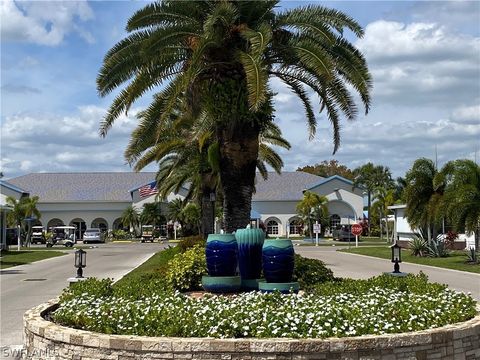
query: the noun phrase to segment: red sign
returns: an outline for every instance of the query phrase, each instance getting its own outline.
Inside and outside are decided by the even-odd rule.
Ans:
[[[353,224],[351,228],[351,233],[354,235],[358,236],[362,234],[363,229],[361,224]]]

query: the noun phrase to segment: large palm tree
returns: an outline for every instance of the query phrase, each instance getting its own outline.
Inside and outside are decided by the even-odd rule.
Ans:
[[[406,209],[405,213],[410,226],[417,229],[426,229],[429,243],[436,235],[436,231],[439,221],[438,213],[442,199],[444,188],[443,182],[434,181],[438,173],[437,167],[432,160],[425,158],[420,158],[415,161],[412,167],[407,173],[405,178],[406,182],[406,186],[404,191],[406,203]]]
[[[442,199],[441,216],[446,216],[447,220],[458,230],[466,229],[466,232],[474,232],[475,236],[475,247],[478,252],[480,241],[480,166],[470,160],[456,160],[446,164],[434,181],[437,186],[445,186],[444,198]]]
[[[391,173],[388,167],[385,167],[381,165],[375,165],[369,161],[368,163],[357,168],[353,170],[354,176],[354,186],[362,186],[366,190],[367,194],[367,209],[369,220],[371,215],[370,212],[371,211],[372,197],[375,193],[375,190],[380,187],[387,188],[391,188],[393,184]],[[371,236],[371,221],[368,221],[368,235]]]
[[[133,132],[131,140],[125,152],[126,160],[133,165],[135,170],[139,171],[152,162],[158,162],[160,170],[157,174],[157,184],[160,198],[166,198],[172,191],[177,192],[183,187],[188,187],[189,191],[186,200],[195,200],[200,204],[201,222],[201,233],[205,237],[214,231],[214,204],[210,194],[218,195],[219,187],[219,163],[218,144],[213,136],[214,128],[214,120],[207,118],[203,118],[199,121],[193,121],[189,114],[178,107],[169,119],[161,124],[149,118],[143,113],[139,114],[140,124]],[[281,158],[269,145],[274,145],[287,149],[291,148],[289,142],[283,138],[280,129],[274,123],[268,122],[260,134],[257,168],[264,180],[268,177],[267,164],[279,174],[284,164]],[[155,140],[150,134],[160,132],[159,126],[164,136]]]
[[[314,5],[277,12],[278,0],[248,1],[166,1],[151,3],[135,13],[128,21],[127,29],[131,34],[114,46],[107,54],[97,79],[97,86],[101,96],[105,96],[123,84],[129,82],[116,97],[101,125],[101,134],[105,135],[115,120],[148,90],[163,86],[145,112],[162,123],[169,116],[179,97],[184,93],[194,114],[205,110],[215,121],[215,135],[219,150],[220,178],[224,196],[224,220],[228,232],[248,224],[259,148],[259,134],[272,115],[272,95],[268,83],[270,76],[278,77],[297,95],[304,106],[311,137],[315,134],[317,121],[307,90],[311,90],[319,97],[321,107],[333,125],[334,153],[340,144],[339,125],[341,112],[349,119],[356,118],[357,108],[349,89],[358,92],[367,112],[370,105],[371,78],[364,57],[343,35],[344,28],[350,30],[357,36],[363,36],[363,31],[357,22],[342,12]]]

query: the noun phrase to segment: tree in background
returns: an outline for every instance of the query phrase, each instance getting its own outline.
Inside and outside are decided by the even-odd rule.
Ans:
[[[372,197],[374,194],[376,189],[382,187],[386,189],[392,188],[394,183],[389,168],[381,165],[376,166],[370,162],[355,169],[354,170],[354,180],[353,187],[362,186],[367,192],[367,208],[369,220],[368,225],[368,236],[371,236],[371,227],[370,214],[372,202]]]
[[[434,180],[434,183],[437,188],[444,187],[444,192],[440,208],[439,217],[446,217],[449,222],[453,225],[456,231],[474,232],[475,236],[475,249],[479,252],[480,238],[480,166],[470,160],[457,160],[447,163]]]
[[[185,224],[185,229],[182,230],[184,236],[192,235],[201,234],[201,221],[200,207],[196,203],[190,202],[184,208],[182,212],[182,216],[184,220]]]
[[[346,166],[340,163],[336,160],[325,160],[320,163],[313,165],[305,165],[307,166],[297,168],[297,171],[301,171],[309,173],[326,178],[332,176],[337,175],[345,178],[350,180],[354,179],[353,171]]]
[[[137,99],[152,89],[160,89],[146,110],[159,122],[166,121],[179,96],[186,96],[194,113],[205,111],[215,120],[215,138],[218,143],[220,158],[220,178],[224,197],[223,212],[227,233],[249,224],[259,148],[259,135],[266,122],[273,120],[273,94],[269,87],[270,77],[276,77],[286,84],[299,99],[304,107],[311,138],[315,135],[317,121],[310,98],[310,91],[319,97],[321,111],[325,111],[333,129],[334,152],[338,149],[340,142],[340,116],[344,115],[348,120],[356,119],[358,110],[351,92],[357,93],[367,112],[370,106],[371,77],[364,56],[343,35],[345,30],[350,30],[357,37],[363,36],[363,29],[355,20],[342,12],[315,5],[276,11],[279,1],[165,1],[152,3],[137,11],[128,21],[127,30],[130,34],[114,46],[106,55],[97,79],[97,88],[101,96],[106,96],[129,81],[113,101],[101,125],[101,134],[105,135],[115,120],[132,106]]]
[[[26,233],[26,245],[29,246],[31,238],[33,221],[26,221],[25,218],[33,218],[40,219],[41,215],[40,211],[38,210],[37,205],[39,200],[38,196],[27,197],[23,197],[18,200],[14,198],[9,196],[6,200],[7,205],[11,206],[12,210],[7,213],[7,221],[10,226],[20,226]]]
[[[420,158],[415,161],[412,167],[407,173],[405,179],[407,184],[405,188],[406,211],[405,214],[410,225],[414,229],[426,230],[428,242],[436,238],[436,230],[440,220],[438,215],[444,190],[444,182],[439,181],[437,168],[435,164],[432,160],[425,158]]]
[[[133,232],[135,236],[139,236],[140,216],[136,209],[131,205],[130,204],[122,213],[122,214],[121,218],[123,226],[128,227],[130,232],[134,231]]]
[[[303,199],[297,204],[296,208],[297,212],[304,222],[308,224],[309,235],[312,239],[312,230],[313,222],[316,221],[322,222],[322,219],[328,219],[328,210],[327,206],[328,200],[325,196],[322,196],[310,191],[305,191],[303,195]]]
[[[389,233],[389,228],[388,215],[392,212],[387,208],[395,203],[395,189],[391,188],[390,189],[383,187],[376,187],[374,194],[375,201],[372,207],[372,213],[378,212],[379,218],[379,222],[380,238],[383,238],[383,219],[385,219],[385,226],[387,241],[390,240]]]
[[[155,229],[157,225],[166,224],[166,218],[162,213],[161,206],[161,202],[156,202],[152,203],[144,203],[142,211],[140,215],[140,223],[144,225],[152,225]]]

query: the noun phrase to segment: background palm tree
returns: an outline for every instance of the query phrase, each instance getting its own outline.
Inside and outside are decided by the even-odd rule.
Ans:
[[[444,186],[438,182],[435,186],[434,180],[438,173],[435,163],[431,160],[426,158],[420,158],[415,161],[412,167],[407,173],[405,179],[407,184],[405,190],[406,209],[405,213],[410,226],[415,229],[426,229],[428,241],[429,242],[436,237],[436,226],[439,222],[438,213],[444,189]]]
[[[154,229],[158,225],[165,224],[166,220],[165,216],[162,214],[161,205],[158,201],[153,203],[144,203],[142,211],[140,215],[140,220],[141,224],[147,225],[153,225]]]
[[[28,197],[23,197],[18,200],[14,198],[9,196],[6,200],[7,205],[11,206],[12,210],[7,215],[7,220],[10,226],[20,226],[26,233],[26,246],[30,245],[32,230],[33,220],[27,221],[25,219],[37,219],[37,220],[41,218],[41,214],[37,207],[38,202],[40,197],[36,196]]]
[[[129,231],[133,231],[134,235],[136,236],[140,235],[138,233],[140,222],[140,216],[136,209],[131,205],[130,204],[123,212],[121,217],[123,226],[129,227]]]
[[[353,170],[354,176],[354,181],[353,186],[362,186],[366,190],[367,194],[367,210],[369,219],[368,224],[368,235],[371,236],[371,220],[370,222],[371,212],[372,197],[374,194],[376,189],[381,187],[385,188],[389,188],[393,186],[393,182],[391,174],[389,168],[381,165],[376,166],[370,162],[357,168]]]
[[[107,54],[97,79],[97,87],[101,96],[105,96],[125,82],[130,81],[114,100],[101,126],[103,136],[118,116],[129,109],[133,103],[147,91],[164,83],[164,88],[158,93],[146,111],[163,123],[170,115],[179,97],[185,95],[192,112],[206,111],[215,121],[215,135],[219,149],[220,177],[224,198],[224,220],[228,232],[248,225],[259,149],[258,138],[264,124],[272,120],[272,94],[268,87],[269,76],[277,76],[297,95],[304,106],[312,138],[316,132],[316,119],[307,89],[312,90],[320,99],[321,109],[325,111],[333,126],[335,152],[340,144],[339,125],[341,112],[349,119],[356,118],[357,108],[346,84],[359,94],[367,112],[370,105],[371,78],[363,56],[343,35],[343,30],[348,29],[358,36],[363,36],[363,31],[359,24],[344,13],[319,6],[311,5],[278,13],[274,10],[279,1],[167,1],[151,3],[135,13],[128,21],[127,29],[131,34],[114,46]]]
[[[322,196],[310,191],[305,191],[303,195],[303,199],[297,204],[296,208],[297,212],[308,225],[309,235],[312,239],[312,226],[314,221],[319,221],[319,222],[323,219],[328,218],[328,210],[327,206],[328,200],[325,196]]]
[[[475,236],[475,249],[479,251],[480,227],[480,166],[470,160],[458,160],[447,163],[435,179],[435,185],[438,187],[445,186],[444,196],[441,202],[439,217],[446,216],[447,219],[454,227],[458,231],[474,232]]]
[[[374,196],[376,200],[372,207],[372,212],[377,210],[379,213],[380,237],[382,240],[383,236],[383,231],[382,221],[385,216],[385,226],[387,241],[390,241],[389,234],[389,226],[388,217],[391,211],[387,208],[395,203],[395,189],[391,188],[390,189],[385,187],[380,186],[375,189]]]

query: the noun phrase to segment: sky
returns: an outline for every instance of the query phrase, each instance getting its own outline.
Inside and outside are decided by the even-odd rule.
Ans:
[[[310,141],[302,107],[297,98],[277,80],[270,81],[275,93],[276,120],[292,147],[289,151],[279,149],[287,172],[333,158],[353,169],[368,162],[389,167],[394,177],[403,176],[417,158],[426,157],[433,159],[437,156],[439,167],[451,160],[462,158],[480,161],[480,1],[474,1],[308,1],[283,1],[279,10],[314,3],[344,11],[357,20],[365,29],[364,37],[356,40],[351,33],[345,34],[364,54],[373,77],[372,108],[366,116],[362,111],[354,122],[341,119],[341,146],[334,156],[331,127],[324,113],[318,113],[318,130],[314,139]],[[114,95],[102,98],[97,95],[95,80],[105,53],[126,35],[125,26],[128,18],[137,10],[146,5],[146,1],[24,1],[2,0],[0,4],[1,57],[1,121],[0,128],[1,170],[6,179],[33,172],[130,171],[130,167],[125,163],[123,152],[137,123],[135,115],[149,103],[152,93],[140,99],[130,111],[118,119],[105,139],[98,135],[99,125]],[[156,166],[152,165],[145,170],[156,171]]]

